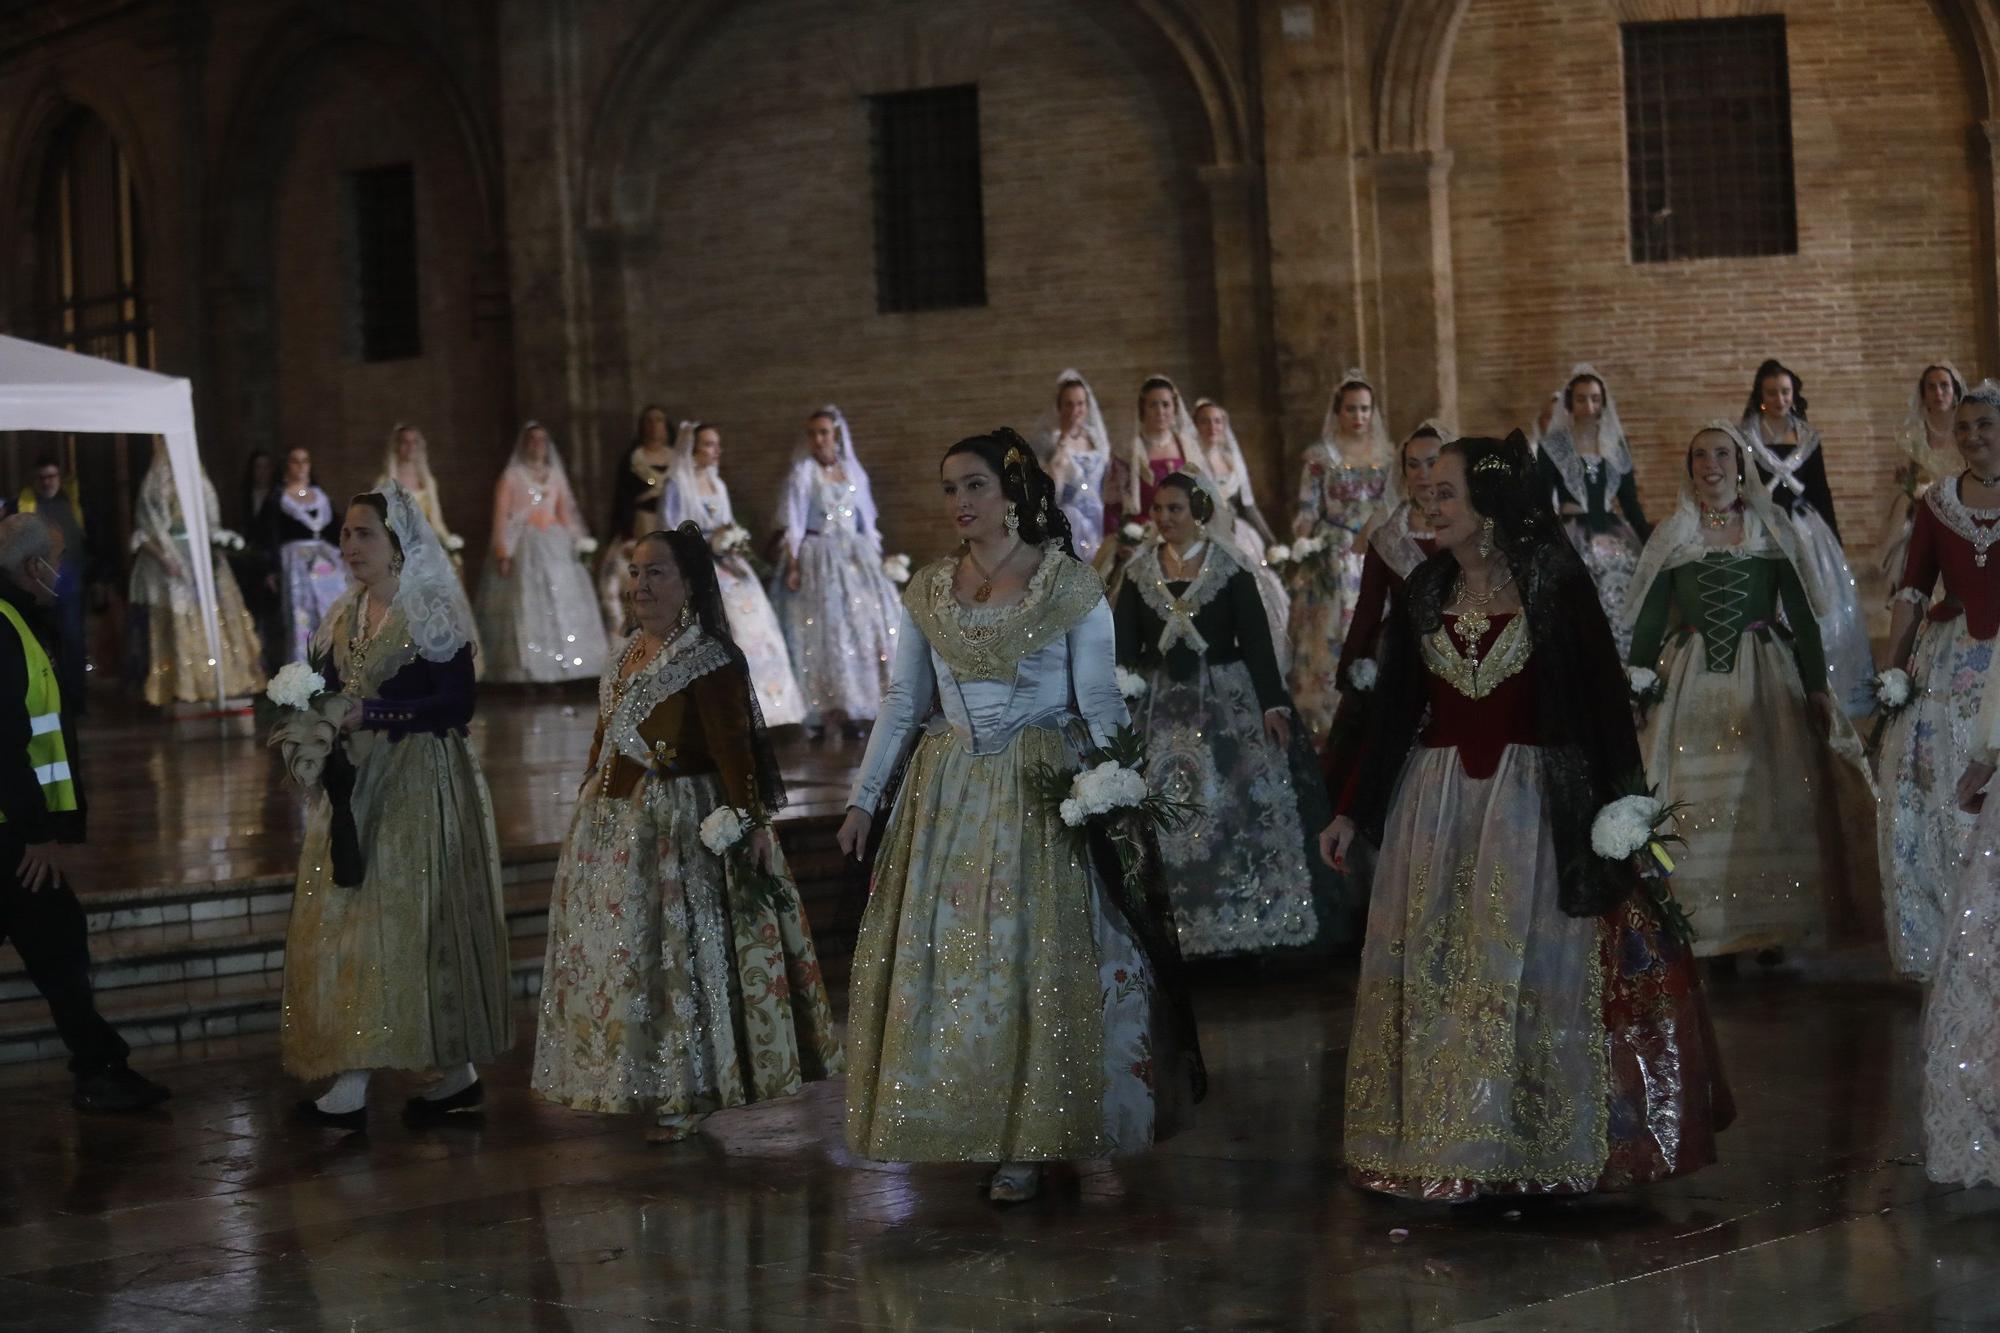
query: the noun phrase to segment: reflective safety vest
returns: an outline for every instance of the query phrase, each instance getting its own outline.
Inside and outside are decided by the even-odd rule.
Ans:
[[[29,759],[43,793],[46,809],[51,812],[76,811],[78,805],[61,724],[61,695],[55,671],[39,641],[12,604],[0,598],[0,616],[13,626],[20,639],[26,660],[28,682],[25,701],[30,720]],[[0,824],[5,822],[4,813],[0,813]]]

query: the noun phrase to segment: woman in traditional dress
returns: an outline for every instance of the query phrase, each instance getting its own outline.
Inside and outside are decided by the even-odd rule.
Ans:
[[[561,461],[547,429],[532,420],[521,429],[509,463],[496,485],[491,556],[480,585],[478,611],[480,639],[490,657],[486,679],[504,683],[547,683],[592,679],[602,670],[607,654],[604,628],[579,551],[585,536]]]
[[[264,649],[260,661],[267,672],[279,665],[273,659],[286,643],[275,553],[267,548],[265,538],[269,522],[268,510],[275,510],[282,483],[279,465],[270,452],[258,448],[247,458],[239,494],[240,508],[230,520],[244,540],[242,547],[227,551],[226,557]]]
[[[1106,533],[1114,532],[1126,522],[1143,524],[1149,519],[1154,491],[1163,478],[1175,472],[1201,471],[1204,467],[1198,431],[1177,386],[1168,377],[1156,375],[1144,380],[1139,394],[1134,432],[1122,455],[1113,461],[1108,482]]]
[[[1212,399],[1198,398],[1192,415],[1202,447],[1201,472],[1216,498],[1216,517],[1210,525],[1210,535],[1229,545],[1241,556],[1255,581],[1270,624],[1272,641],[1281,676],[1290,672],[1292,655],[1289,635],[1290,595],[1281,576],[1264,561],[1264,554],[1276,541],[1275,534],[1256,506],[1248,465],[1226,409]]]
[[[1112,459],[1112,445],[1095,393],[1079,371],[1069,369],[1058,375],[1053,411],[1037,435],[1036,454],[1057,487],[1058,502],[1070,522],[1078,556],[1087,562],[1093,559],[1107,531],[1105,520],[1105,481]]]
[[[895,652],[896,590],[882,570],[882,539],[868,474],[856,457],[847,421],[839,408],[830,404],[810,416],[780,503],[786,560],[774,583],[774,602],[808,706],[807,727],[816,735],[829,725],[843,726],[850,737],[858,737],[878,712]]]
[[[637,628],[600,679],[598,722],[586,778],[555,878],[532,1085],[543,1097],[584,1111],[651,1113],[648,1141],[669,1142],[688,1136],[708,1112],[784,1096],[840,1071],[840,1052],[808,925],[769,821],[786,800],[743,654],[732,639],[707,540],[693,522],[635,541],[626,580]],[[704,820],[730,806],[752,823],[741,852],[712,850],[702,839]]]
[[[1328,545],[1324,562],[1301,569],[1293,579],[1290,620],[1293,661],[1289,684],[1303,724],[1316,744],[1328,734],[1338,705],[1340,654],[1359,594],[1368,532],[1391,504],[1390,489],[1396,457],[1372,386],[1359,371],[1349,371],[1333,392],[1318,441],[1304,453],[1294,535],[1315,537]]]
[[[1184,473],[1174,473],[1155,489],[1152,518],[1156,534],[1127,564],[1115,607],[1118,661],[1148,682],[1134,720],[1146,744],[1146,778],[1153,791],[1202,807],[1187,826],[1162,838],[1163,868],[1184,954],[1195,957],[1255,954],[1333,941],[1329,929],[1337,916],[1339,887],[1314,856],[1314,838],[1327,819],[1327,804],[1310,739],[1296,726],[1250,560],[1219,536],[1220,500],[1209,486]]]
[[[147,664],[142,693],[149,704],[213,702],[216,696],[218,663],[209,648],[191,563],[197,554],[190,549],[180,498],[163,439],[156,438],[151,466],[143,480],[135,509],[136,547],[129,589],[132,605],[145,609]],[[218,621],[221,687],[228,698],[240,698],[261,689],[265,679],[260,638],[227,560],[212,548],[198,554],[211,563]],[[204,469],[201,477],[207,519],[211,533],[220,525],[219,502]]]
[[[745,657],[765,723],[770,726],[795,725],[805,720],[807,710],[778,621],[764,589],[743,552],[731,549],[713,560],[732,639]],[[728,488],[718,473],[723,450],[720,428],[712,423],[690,423],[688,447],[677,456],[664,489],[661,516],[669,530],[692,521],[712,544],[725,531],[737,530],[747,546],[749,534],[737,526]]]
[[[632,543],[654,529],[669,471],[689,443],[685,438],[691,423],[681,422],[677,432],[665,408],[655,403],[643,408],[635,425],[632,444],[624,454],[614,476],[611,532],[598,567],[597,581],[607,634],[618,640],[628,631],[624,583],[625,570],[629,569]]]
[[[311,454],[302,447],[288,452],[283,480],[275,504],[266,505],[261,543],[269,552],[278,574],[281,611],[285,639],[273,654],[277,663],[306,660],[319,625],[349,584],[339,551],[328,538],[338,534],[335,504],[313,478]]]
[[[1872,845],[1875,798],[1859,739],[1830,696],[1816,621],[1826,598],[1795,528],[1778,512],[1761,486],[1743,486],[1749,452],[1736,426],[1718,420],[1694,435],[1685,457],[1689,481],[1672,516],[1653,533],[1630,584],[1630,665],[1656,674],[1664,689],[1641,737],[1648,779],[1665,801],[1687,804],[1679,828],[1687,843],[1672,884],[1693,921],[1697,956],[1718,957],[1753,951],[1767,963],[1784,947],[1818,944],[1866,928],[1872,938],[1879,885]]]
[[[1849,716],[1859,716],[1873,709],[1873,658],[1853,576],[1839,536],[1820,435],[1806,420],[1807,404],[1800,379],[1776,360],[1768,360],[1759,367],[1750,391],[1741,428],[1768,494],[1796,526],[1820,587],[1826,591],[1826,610],[1819,627],[1828,663],[1831,695]]]
[[[1364,1188],[1421,1199],[1461,1201],[1488,1194],[1563,1194],[1662,1179],[1714,1161],[1716,1131],[1732,1118],[1691,953],[1659,924],[1633,862],[1600,857],[1592,848],[1593,822],[1640,771],[1625,676],[1592,582],[1554,516],[1523,436],[1447,442],[1430,484],[1429,517],[1440,551],[1413,571],[1385,629],[1368,745],[1375,763],[1401,770],[1396,782],[1350,783],[1321,843],[1328,860],[1342,862],[1360,828],[1372,829],[1381,848],[1360,971],[1347,1079],[1345,1148],[1352,1179]]]
[[[462,573],[463,541],[449,529],[444,517],[438,484],[428,460],[428,442],[420,429],[407,423],[398,423],[391,428],[386,453],[375,486],[379,491],[393,480],[409,492],[444,549],[455,571]]]
[[[1935,1181],[1965,1185],[2000,1184],[2000,1163],[1994,1148],[2000,1141],[2000,799],[1987,790],[2000,762],[2000,673],[1988,673],[1978,687],[1985,704],[1977,720],[1972,758],[1956,784],[1957,802],[1976,821],[1963,863],[1954,869],[1943,934],[1923,1012],[1924,1080],[1922,1102],[1926,1173]]]
[[[1975,821],[1960,806],[1954,786],[1976,748],[1980,684],[1993,664],[1995,635],[2000,632],[2000,562],[1991,557],[2000,536],[2000,386],[1988,380],[1967,393],[1955,411],[1954,436],[1963,471],[1938,479],[1919,504],[1906,562],[1895,594],[1888,662],[1907,670],[1913,697],[1887,719],[1880,751],[1882,791],[1879,845],[1890,955],[1899,975],[1928,980],[1937,957],[1945,904]],[[1932,604],[1941,580],[1944,597]]]
[[[313,799],[300,861],[285,954],[282,1050],[286,1071],[304,1081],[336,1076],[325,1094],[299,1104],[302,1116],[334,1127],[362,1128],[370,1073],[381,1068],[436,1071],[436,1081],[405,1105],[414,1117],[474,1109],[484,1100],[476,1068],[510,1047],[509,935],[504,920],[498,843],[488,788],[465,731],[474,712],[472,617],[461,586],[414,496],[393,482],[385,491],[355,497],[341,528],[341,553],[356,584],[321,625],[314,652],[332,698],[280,725],[294,774],[320,720],[339,729],[330,774],[346,761],[347,781],[328,781]],[[343,827],[348,821],[362,861],[358,883],[339,883]]]
[[[944,510],[961,550],[918,571],[906,590],[894,676],[837,836],[843,851],[860,858],[894,772],[916,744],[883,838],[854,956],[849,1022],[848,1139],[856,1152],[876,1160],[998,1162],[988,1190],[995,1202],[1023,1201],[1038,1192],[1043,1162],[1141,1151],[1165,1135],[1202,1077],[1186,1005],[1172,1002],[1177,955],[1162,894],[1134,895],[1100,842],[1086,854],[1036,787],[1037,770],[1075,770],[1082,752],[1108,744],[1128,719],[1115,679],[1113,617],[1096,574],[1075,557],[1052,484],[1023,440],[1008,430],[956,443],[941,464]]]
[[[1639,504],[1630,450],[1614,400],[1604,379],[1589,364],[1579,364],[1572,370],[1541,439],[1538,458],[1546,482],[1556,497],[1557,509],[1596,586],[1622,656],[1629,648],[1629,620],[1625,606],[1626,592],[1651,527]]]
[[[1896,441],[1900,456],[1897,471],[1899,491],[1892,501],[1878,564],[1893,593],[1904,567],[1918,507],[1926,490],[1940,478],[1958,471],[1958,458],[1953,441],[1953,423],[1956,407],[1965,395],[1965,382],[1948,361],[1926,365],[1909,397],[1906,415]]]

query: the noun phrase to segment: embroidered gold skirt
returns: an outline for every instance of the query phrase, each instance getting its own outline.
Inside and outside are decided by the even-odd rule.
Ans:
[[[364,883],[354,888],[333,884],[330,848],[331,807],[324,791],[317,794],[309,817],[287,937],[282,1042],[283,1066],[297,1078],[310,1079],[351,1069],[389,1068],[427,1070],[491,1060],[512,1045],[508,936],[504,919],[498,846],[488,788],[465,737],[416,733],[392,743],[378,733],[358,732],[349,741],[358,773],[351,804],[366,859]]]
[[[1688,845],[1671,881],[1675,896],[1690,914],[1696,934],[1695,953],[1703,957],[1879,934],[1879,885],[1874,846],[1875,796],[1857,735],[1840,714],[1831,740],[1821,736],[1788,645],[1753,630],[1743,635],[1732,672],[1706,671],[1703,636],[1689,633],[1670,645],[1660,667],[1666,690],[1642,737],[1648,777],[1668,802],[1688,803],[1679,828]]]
[[[1034,802],[1025,776],[1036,763],[1075,767],[1060,732],[1030,727],[999,755],[971,755],[948,730],[931,733],[915,747],[880,853],[854,956],[849,1022],[848,1139],[856,1152],[881,1161],[1007,1161],[1080,1159],[1142,1150],[1159,1137],[1153,1070],[1154,983],[1138,948],[1109,910],[1082,850],[1073,850],[1057,813]]]
[[[748,898],[733,868],[700,843],[700,821],[725,802],[714,775],[644,780],[642,808],[631,800],[588,797],[578,805],[559,865],[553,897],[531,1086],[544,1097],[584,1111],[680,1114],[712,1111],[793,1094],[803,1085],[841,1072],[841,1053],[811,936],[788,871],[777,867],[787,891],[784,912]]]
[[[217,683],[192,577],[188,571],[189,551],[185,537],[176,540],[183,572],[176,579],[149,549],[136,555],[130,586],[133,603],[145,606],[148,643],[147,673],[143,692],[147,703],[160,708],[170,703],[214,703]],[[262,659],[262,642],[228,561],[212,556],[217,607],[223,690],[227,697],[240,698],[261,691],[266,680]]]

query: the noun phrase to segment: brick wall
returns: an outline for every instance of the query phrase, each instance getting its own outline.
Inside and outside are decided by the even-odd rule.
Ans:
[[[831,57],[853,41],[851,8],[825,0],[782,0],[735,11],[665,88],[629,169],[657,173],[661,240],[653,254],[628,262],[625,288],[635,397],[722,422],[728,454],[724,467],[744,522],[762,527],[808,410],[829,398],[847,410],[878,495],[890,546],[925,558],[951,542],[935,511],[936,462],[951,440],[1001,423],[1033,428],[1062,367],[1077,365],[1099,389],[1114,436],[1129,434],[1137,382],[1155,369],[1176,376],[1191,395],[1213,380],[1203,323],[1206,231],[1193,163],[1174,145],[1173,117],[1144,70],[1100,27],[1055,0],[993,8],[970,0],[940,0],[970,25],[992,23],[979,68],[989,305],[983,309],[880,316],[875,310],[867,91],[889,91],[847,77],[860,60]]]
[[[1970,375],[1991,364],[1978,345],[1977,180],[1968,149],[1974,114],[1950,40],[1933,7],[1918,0],[1831,0],[1786,4],[1799,229],[1796,257],[1633,265],[1627,255],[1621,38],[1609,7],[1566,0],[1476,0],[1460,28],[1447,83],[1447,138],[1454,155],[1451,198],[1462,424],[1466,430],[1505,428],[1529,419],[1577,360],[1593,360],[1611,382],[1638,457],[1642,497],[1651,512],[1665,510],[1679,489],[1679,450],[1702,419],[1739,414],[1756,364],[1774,355],[1804,377],[1814,422],[1825,435],[1835,500],[1851,552],[1872,554],[1886,508],[1894,434],[1916,375],[1928,359],[1949,358]]]

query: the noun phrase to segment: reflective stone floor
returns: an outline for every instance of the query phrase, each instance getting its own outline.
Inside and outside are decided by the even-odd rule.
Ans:
[[[853,1161],[840,1142],[840,1085],[818,1085],[795,1100],[725,1113],[685,1145],[645,1148],[633,1120],[587,1116],[540,1105],[525,1088],[527,1040],[489,1078],[489,1109],[479,1119],[418,1133],[396,1119],[406,1082],[378,1081],[371,1133],[346,1137],[286,1119],[296,1088],[279,1073],[268,1037],[187,1064],[146,1066],[177,1089],[166,1110],[141,1119],[85,1118],[68,1110],[60,1069],[9,1070],[0,1094],[0,1324],[8,1330],[465,1329],[493,1330],[780,1329],[1896,1329],[2000,1327],[2000,1192],[1933,1186],[1919,1167],[1914,994],[1888,985],[1750,977],[1715,988],[1717,1023],[1744,1113],[1715,1169],[1641,1193],[1537,1206],[1451,1210],[1374,1199],[1344,1185],[1336,1159],[1351,972],[1327,974],[1208,973],[1198,991],[1215,1089],[1194,1130],[1145,1157],[1060,1171],[1043,1200],[1005,1212],[982,1201],[976,1167],[894,1167]]]

